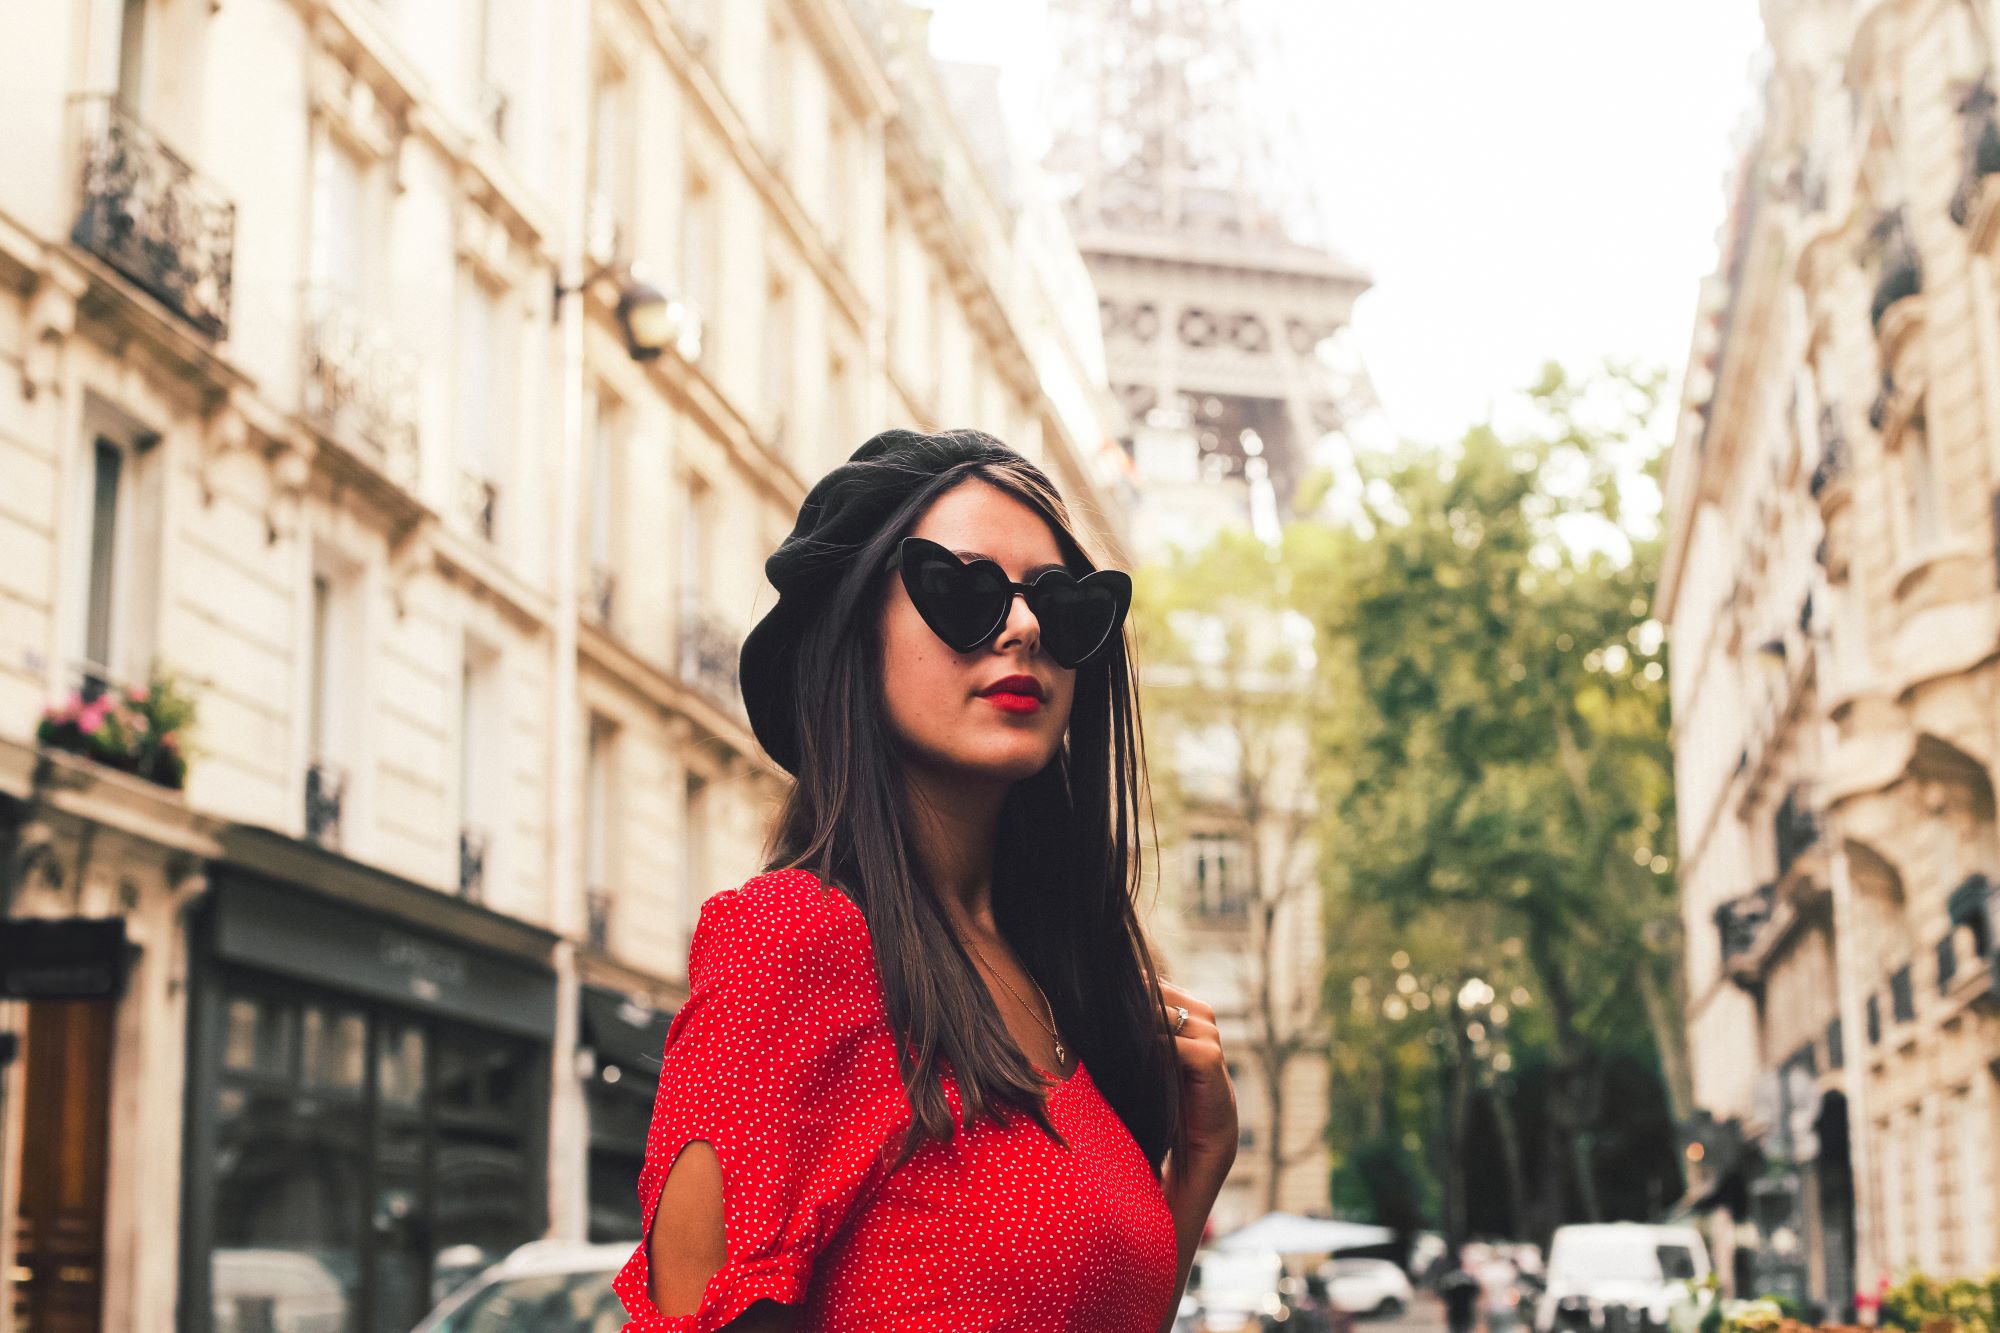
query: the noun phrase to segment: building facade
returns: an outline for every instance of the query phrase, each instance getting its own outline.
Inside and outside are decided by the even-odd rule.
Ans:
[[[1885,1277],[1984,1274],[2000,1268],[2000,908],[1993,787],[2000,747],[1995,691],[2000,470],[1999,132],[1994,117],[1995,11],[1977,0],[1765,5],[1773,59],[1759,126],[1736,183],[1721,272],[1706,287],[1667,490],[1670,553],[1659,604],[1672,627],[1676,761],[1696,1123],[1689,1132],[1698,1192],[1737,1290],[1785,1290],[1838,1312]]]
[[[631,1237],[651,1078],[700,900],[753,874],[782,780],[754,745],[734,682],[737,644],[768,598],[761,571],[811,482],[884,424],[983,425],[1040,461],[1067,493],[1098,555],[1123,563],[1129,483],[1110,435],[1094,298],[1068,233],[994,191],[926,59],[921,17],[896,4],[618,0],[552,7],[507,0],[90,0],[23,11],[0,64],[0,704],[0,836],[5,904],[0,1269],[19,1275],[0,1328],[241,1329],[316,1315],[365,1330],[408,1328],[442,1287],[523,1239]],[[156,664],[173,671],[199,711],[180,748],[136,735]],[[70,704],[69,742],[36,743],[43,712]],[[119,734],[147,766],[75,753]]]

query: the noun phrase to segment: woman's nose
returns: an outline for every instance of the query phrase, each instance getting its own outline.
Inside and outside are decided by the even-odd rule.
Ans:
[[[1031,652],[1039,648],[1039,622],[1027,601],[1024,593],[1017,589],[1011,594],[1007,616],[994,642],[995,650],[1001,650],[1023,642]]]

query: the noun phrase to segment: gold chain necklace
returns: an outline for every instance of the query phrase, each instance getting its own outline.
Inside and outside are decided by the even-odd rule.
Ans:
[[[1049,1034],[1052,1040],[1059,1073],[1066,1057],[1065,1047],[1053,1023],[1054,1011],[1045,994],[1030,973],[1029,978],[1049,1010],[1050,1022],[1044,1022],[1039,1012],[1035,1010],[991,963],[977,945],[961,936],[962,941],[968,945],[1000,982]]]

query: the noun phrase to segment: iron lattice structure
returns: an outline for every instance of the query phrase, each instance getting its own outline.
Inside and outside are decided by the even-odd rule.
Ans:
[[[1051,0],[1051,26],[1060,61],[1047,91],[1052,137],[1048,163],[1097,286],[1113,386],[1127,415],[1125,437],[1163,530],[1200,531],[1221,523],[1244,522],[1266,533],[1291,515],[1294,489],[1309,466],[1324,464],[1359,419],[1380,413],[1371,384],[1348,332],[1353,302],[1370,285],[1367,275],[1327,247],[1311,169],[1277,63],[1274,15],[1257,0]]]
[[[1055,138],[1048,166],[1071,200],[1073,216],[1081,231],[1200,235],[1258,245],[1317,247],[1324,241],[1318,206],[1301,170],[1295,118],[1274,77],[1273,33],[1245,0],[1054,0],[1050,20],[1062,61],[1048,91]]]

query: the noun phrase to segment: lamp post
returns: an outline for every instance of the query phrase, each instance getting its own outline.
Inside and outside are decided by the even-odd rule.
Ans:
[[[616,261],[596,267],[574,284],[556,283],[553,292],[558,317],[565,298],[583,292],[600,280],[614,277],[620,282],[615,314],[629,356],[637,363],[654,361],[670,345],[683,360],[693,361],[700,353],[700,325],[687,303],[668,296],[652,284],[635,275],[628,261]]]

